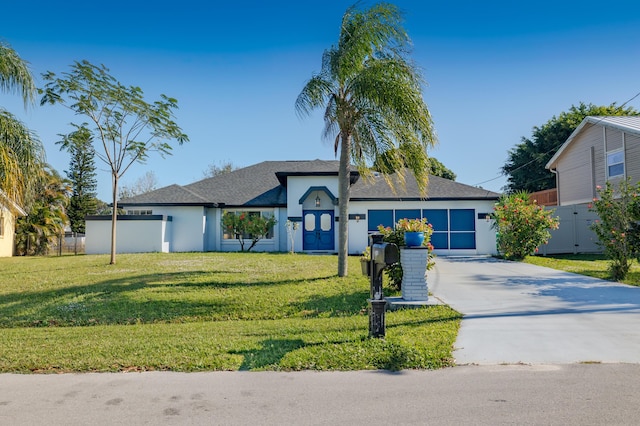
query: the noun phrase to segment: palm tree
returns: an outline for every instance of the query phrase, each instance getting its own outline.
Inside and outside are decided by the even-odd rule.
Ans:
[[[64,233],[64,229],[69,221],[66,212],[71,192],[70,182],[64,180],[51,166],[46,165],[37,172],[39,176],[37,192],[32,203],[28,216],[19,218],[16,224],[16,252],[21,255],[39,255],[48,254],[51,244],[55,241]]]
[[[44,149],[36,135],[4,108],[0,107],[0,190],[4,191],[11,200],[24,206],[32,194],[39,171],[44,163]],[[32,76],[26,64],[9,45],[0,42],[0,90],[9,93],[13,92],[21,95],[25,104],[25,108],[34,103],[36,90]]]
[[[296,100],[296,110],[300,116],[308,115],[317,108],[324,108],[324,137],[333,139],[335,154],[340,149],[339,184],[339,218],[338,276],[347,276],[348,234],[348,208],[350,189],[349,175],[352,161],[365,178],[371,175],[368,166],[383,154],[388,167],[384,170],[386,178],[394,171],[403,183],[405,166],[413,172],[421,190],[425,196],[428,176],[428,158],[426,150],[436,142],[431,115],[422,98],[421,86],[423,82],[420,72],[408,57],[411,42],[402,25],[402,16],[395,5],[380,3],[362,11],[352,6],[343,15],[338,44],[324,51],[321,71],[308,81]]]

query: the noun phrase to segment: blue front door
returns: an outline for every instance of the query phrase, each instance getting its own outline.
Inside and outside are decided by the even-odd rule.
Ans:
[[[334,212],[329,210],[312,210],[303,212],[303,250],[334,250]]]

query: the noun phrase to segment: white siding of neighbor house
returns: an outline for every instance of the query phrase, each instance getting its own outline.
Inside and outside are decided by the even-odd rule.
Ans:
[[[625,176],[608,179],[615,186],[626,177],[630,178],[633,183],[640,181],[640,137],[636,135],[627,133],[618,129],[589,124],[576,138],[557,161],[559,205],[563,206],[590,202],[597,195],[596,186],[605,186],[607,179],[606,152],[615,150],[623,149],[624,154]]]
[[[625,167],[626,175],[630,178],[632,183],[639,182],[640,180],[640,136],[625,133]]]
[[[117,222],[116,235],[116,253],[165,252],[171,251],[170,243],[171,239],[171,222],[165,218],[164,220],[157,219],[153,220],[122,220]],[[103,220],[86,220],[85,254],[105,254],[110,252],[111,246],[111,220]]]
[[[588,125],[566,150],[558,160],[556,169],[559,176],[559,184],[558,199],[560,205],[565,205],[583,203],[592,200],[597,179],[601,172],[604,177],[604,169],[603,162],[604,154],[603,131],[601,126]]]

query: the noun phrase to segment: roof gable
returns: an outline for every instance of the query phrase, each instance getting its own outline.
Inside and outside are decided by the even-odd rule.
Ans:
[[[314,161],[267,161],[202,180],[183,186],[174,184],[148,193],[122,200],[119,204],[123,206],[150,205],[198,205],[216,207],[285,207],[287,202],[286,178],[290,176],[338,176],[339,161],[312,160]],[[401,185],[397,176],[393,175],[390,180],[395,181],[395,192],[381,175],[375,173],[372,179],[358,179],[359,175],[357,171],[352,171],[351,199],[355,201],[374,200],[420,200],[426,198],[421,196],[415,177],[410,173],[406,173],[406,183]],[[431,175],[426,199],[435,200],[470,199],[498,199],[500,194]]]
[[[586,116],[580,124],[571,134],[545,166],[546,169],[552,169],[564,152],[580,134],[584,131],[586,127],[595,125],[612,128],[628,133],[634,134],[640,136],[640,116]]]

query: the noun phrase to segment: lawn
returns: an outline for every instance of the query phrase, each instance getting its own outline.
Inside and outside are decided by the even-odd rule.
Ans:
[[[3,258],[0,262],[0,372],[58,372],[166,370],[183,371],[232,370],[285,370],[434,369],[453,365],[452,350],[461,316],[450,308],[442,306],[386,313],[387,332],[385,339],[368,339],[367,299],[369,292],[368,278],[361,276],[358,257],[349,258],[350,276],[337,278],[337,257],[254,253],[155,253],[119,255],[117,265],[109,265],[107,256],[78,256]]]
[[[608,270],[609,262],[605,256],[601,254],[578,254],[576,255],[531,256],[525,257],[525,262],[537,265],[565,271],[589,276],[606,280],[611,280]],[[622,282],[631,285],[640,286],[640,266],[635,260],[632,264],[630,271],[626,278]]]

